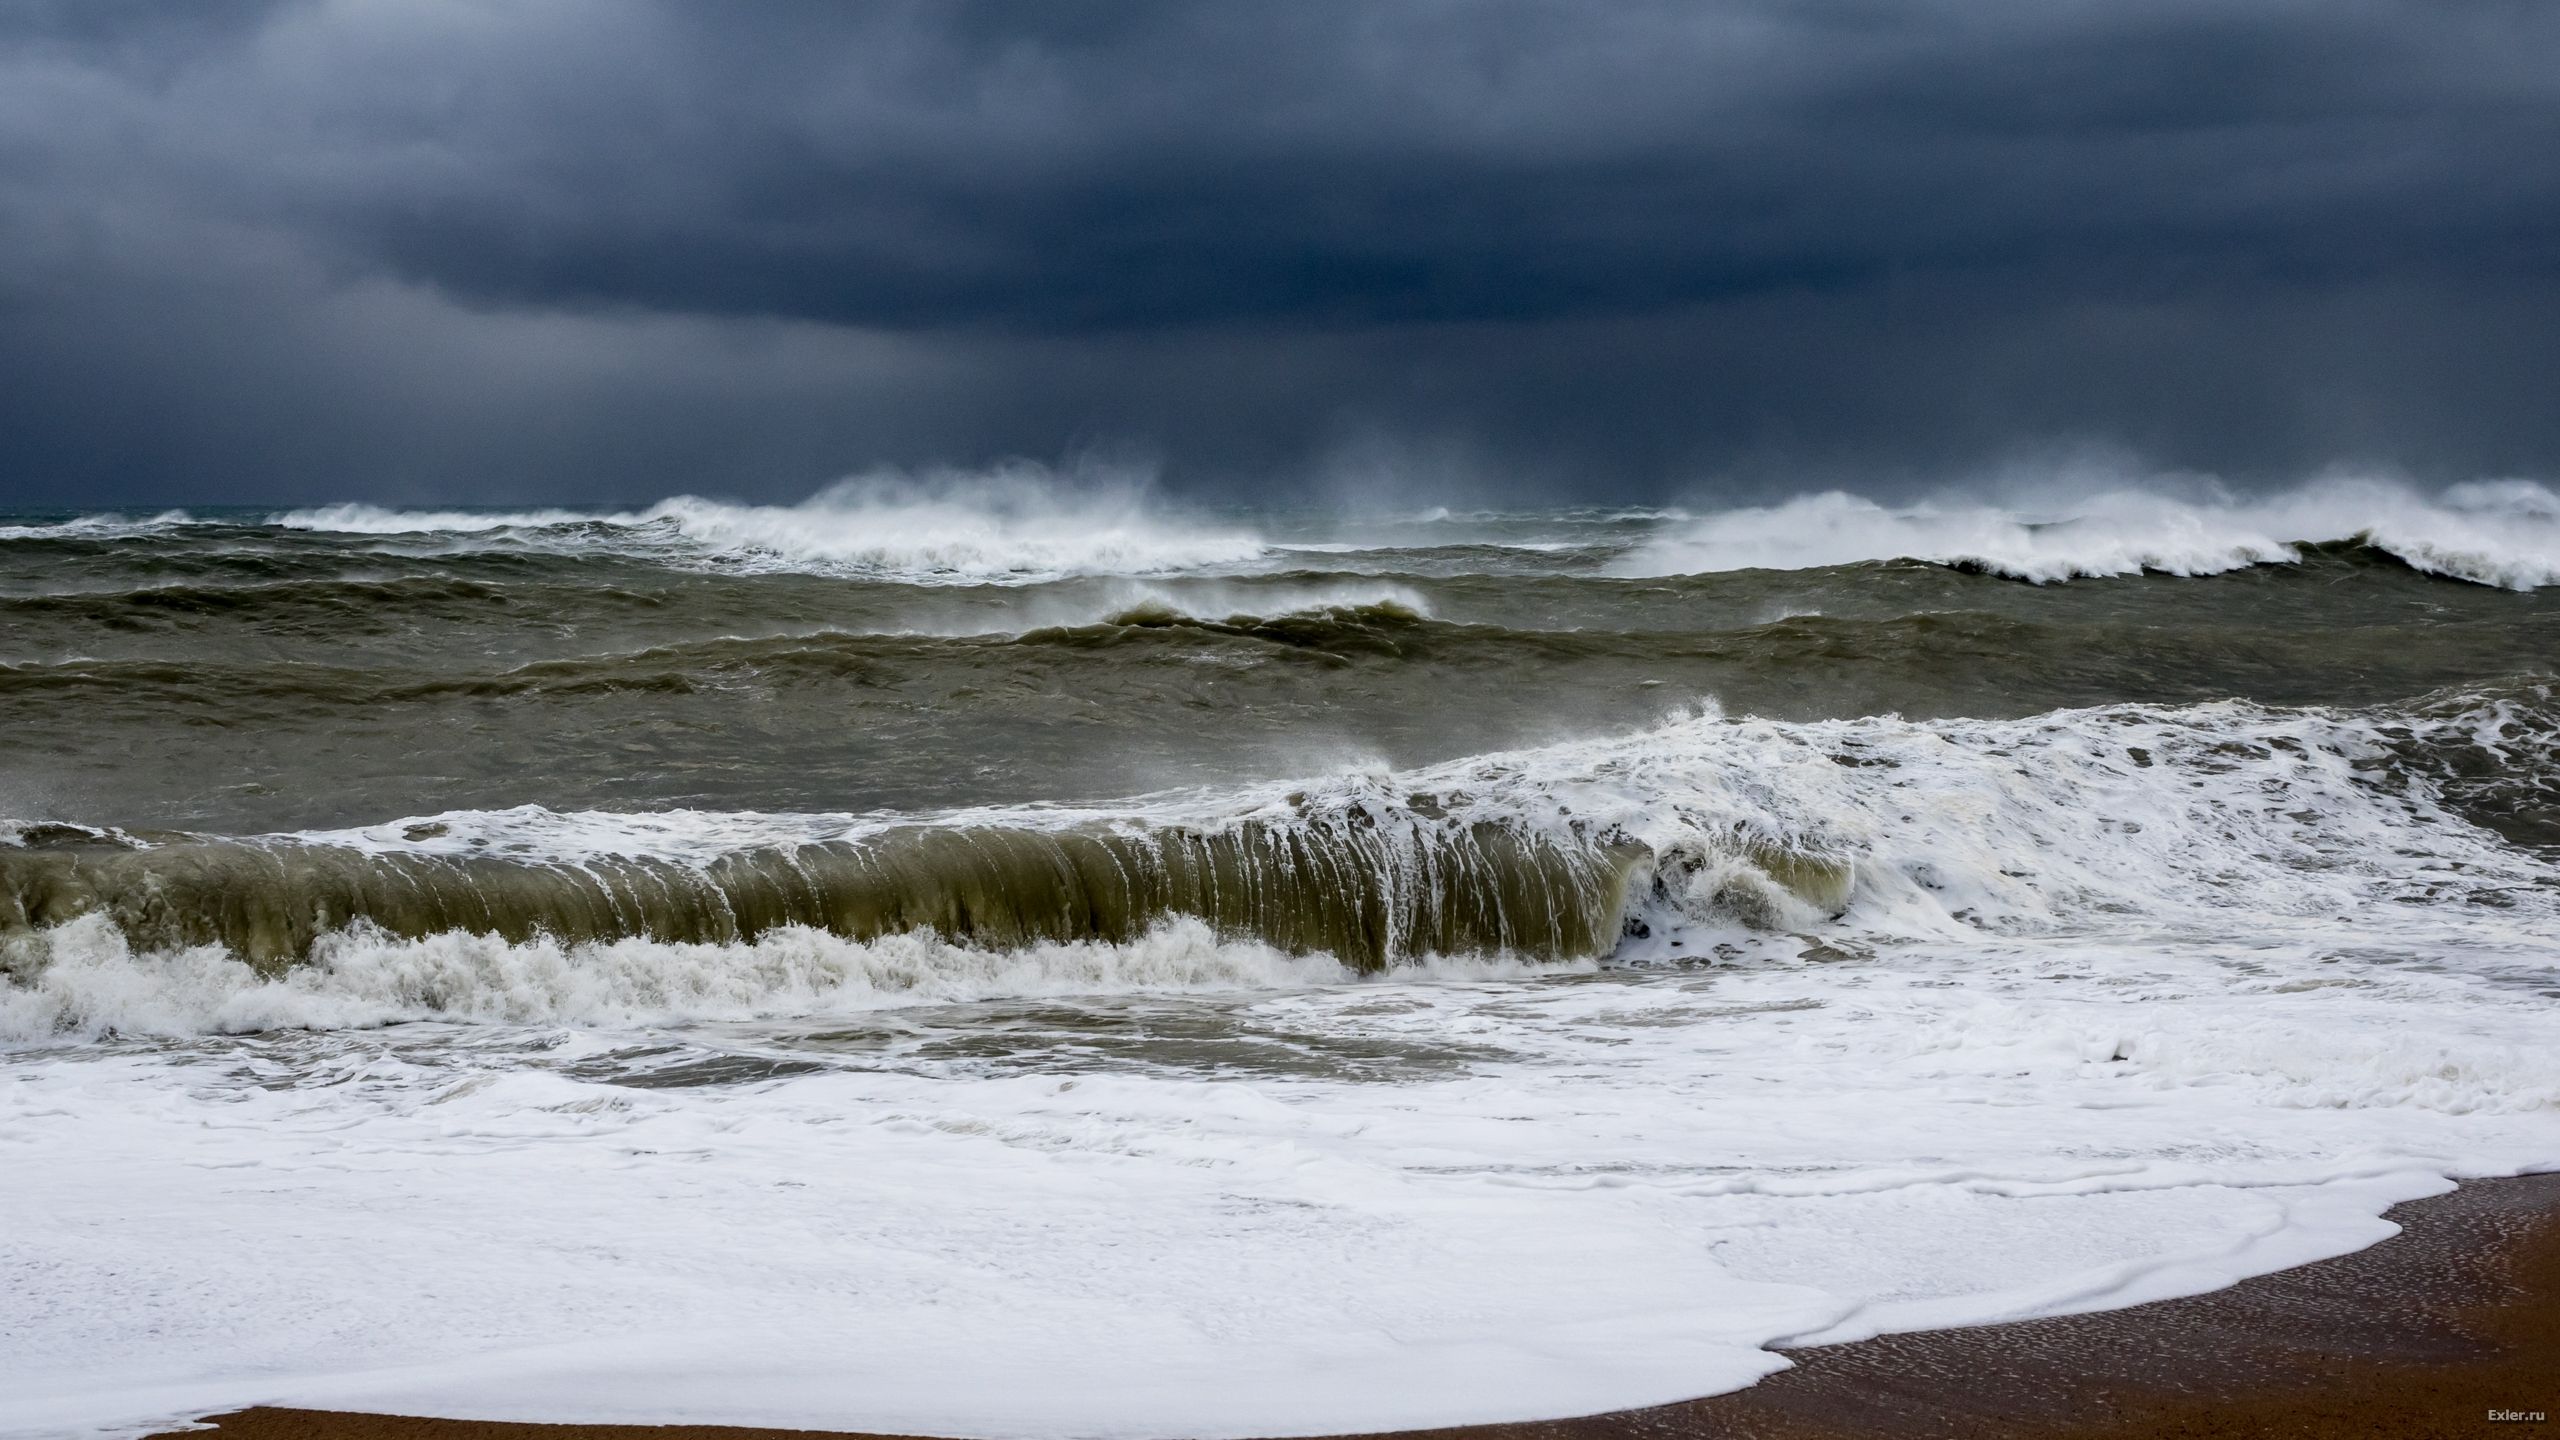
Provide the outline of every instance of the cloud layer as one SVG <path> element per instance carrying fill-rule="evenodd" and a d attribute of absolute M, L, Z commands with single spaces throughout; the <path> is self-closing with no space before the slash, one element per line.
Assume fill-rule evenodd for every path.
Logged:
<path fill-rule="evenodd" d="M 1811 478 L 1916 483 L 2036 447 L 2098 443 L 2244 478 L 2355 460 L 2458 476 L 2560 470 L 2560 415 L 2544 396 L 2560 339 L 2560 11 L 2539 3 L 2246 0 L 1354 4 L 699 3 L 356 0 L 168 5 L 42 0 L 0 10 L 0 499 L 643 498 L 679 488 L 783 495 L 860 466 L 1138 447 L 1182 486 L 1435 484 L 1518 493 L 1641 496 L 1709 484 L 1779 490 Z"/>

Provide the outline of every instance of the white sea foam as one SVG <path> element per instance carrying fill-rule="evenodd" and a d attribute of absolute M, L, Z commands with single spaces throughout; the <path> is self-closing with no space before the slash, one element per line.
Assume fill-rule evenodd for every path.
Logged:
<path fill-rule="evenodd" d="M 1621 574 L 1662 575 L 1749 569 L 1801 569 L 1899 558 L 1975 566 L 2004 575 L 2040 582 L 2151 571 L 2190 576 L 2300 560 L 2299 544 L 2361 539 L 2428 573 L 2506 588 L 2531 589 L 2560 580 L 2560 497 L 2541 484 L 2520 480 L 2463 485 L 2429 496 L 2404 485 L 2370 480 L 2330 480 L 2267 496 L 2199 501 L 2129 489 L 2058 500 L 2034 510 L 1957 499 L 1893 508 L 1837 491 L 1703 516 L 1640 545 L 1617 563 Z"/>
<path fill-rule="evenodd" d="M 1250 622 L 1319 615 L 1327 611 L 1393 606 L 1417 616 L 1430 617 L 1434 607 L 1421 589 L 1399 581 L 1341 578 L 1302 580 L 1188 576 L 1155 580 L 1112 578 L 1084 582 L 1082 586 L 1008 590 L 992 601 L 984 593 L 948 592 L 950 601 L 922 598 L 904 614 L 900 628 L 913 633 L 944 635 L 1021 634 L 1036 630 L 1079 627 L 1152 618 Z"/>
<path fill-rule="evenodd" d="M 855 574 L 917 582 L 1027 581 L 1079 575 L 1143 575 L 1249 562 L 1264 553 L 1264 543 L 1250 531 L 1185 518 L 1170 509 L 1139 482 L 1066 478 L 1033 465 L 976 473 L 878 474 L 840 482 L 796 505 L 734 505 L 690 496 L 671 498 L 639 511 L 593 512 L 552 509 L 518 512 L 402 511 L 355 503 L 289 512 L 275 519 L 283 527 L 382 536 L 450 536 L 460 543 L 529 545 L 631 553 L 759 570 Z"/>
<path fill-rule="evenodd" d="M 1113 810 L 1120 822 L 1354 811 L 1409 824 L 1418 793 L 1459 823 L 1584 824 L 1642 839 L 1666 882 L 1638 896 L 1652 931 L 1614 965 L 1556 973 L 1490 962 L 1365 978 L 1176 924 L 1131 946 L 1054 946 L 998 956 L 913 937 L 861 945 L 802 931 L 734 947 L 338 937 L 307 970 L 264 981 L 214 951 L 137 956 L 95 921 L 58 928 L 5 992 L 17 1045 L 0 1109 L 18 1219 L 0 1238 L 0 1434 L 141 1433 L 154 1422 L 255 1401 L 513 1419 L 724 1422 L 987 1436 L 1312 1434 L 1584 1413 L 1746 1385 L 1780 1363 L 1767 1345 L 2134 1303 L 2357 1248 L 2390 1233 L 2379 1212 L 2459 1177 L 2560 1167 L 2560 1011 L 2547 994 L 2560 914 L 2551 862 L 2464 823 L 2395 760 L 2417 736 L 2547 756 L 2547 702 L 2505 694 L 2394 715 L 2215 705 L 2060 712 L 2019 721 L 1779 723 L 1692 714 L 1645 733 L 1246 794 L 1161 796 Z M 519 810 L 457 815 L 424 840 L 388 826 L 330 842 L 689 854 L 876 823 L 860 816 L 567 816 Z M 1759 906 L 1714 865 L 1740 835 L 1852 859 L 1856 889 L 1839 919 Z M 665 1053 L 742 1063 L 745 1082 L 675 1085 L 651 1069 Z M 1102 812 L 1033 809 L 944 818 L 1019 824 L 1103 823 Z"/>
<path fill-rule="evenodd" d="M 844 1058 L 772 1030 L 712 1042 L 820 1068 L 748 1085 L 642 1089 L 612 1082 L 622 1052 L 696 1043 L 681 1031 L 271 1037 L 166 1058 L 130 1047 L 26 1056 L 0 1098 L 21 1220 L 0 1238 L 0 1433 L 140 1433 L 156 1420 L 258 1402 L 554 1421 L 696 1420 L 992 1436 L 1324 1433 L 1588 1412 L 1733 1388 L 1778 1366 L 1765 1344 L 2098 1307 L 2190 1291 L 2374 1242 L 2382 1208 L 2464 1176 L 2560 1163 L 2552 1006 L 2459 972 L 2351 963 L 2241 940 L 2210 948 L 1915 945 L 1887 964 L 1743 959 L 1709 971 L 1321 985 L 1116 1014 L 1048 1039 L 997 1013 L 936 1032 L 959 1058 Z M 1380 1084 L 1306 1071 L 1091 1063 L 1094 1038 L 1149 1030 L 1228 1035 L 1240 1052 L 1464 1053 L 1459 1073 Z M 967 1058 L 998 1042 L 1023 1048 L 995 1070 Z"/>
<path fill-rule="evenodd" d="M 1027 462 L 978 472 L 878 473 L 844 481 L 794 505 L 742 505 L 682 495 L 641 509 L 401 509 L 357 502 L 299 509 L 273 516 L 275 526 L 461 549 L 500 548 L 629 555 L 680 565 L 855 575 L 920 583 L 1019 583 L 1075 577 L 1254 573 L 1324 557 L 1450 545 L 1537 554 L 1584 549 L 1574 525 L 1649 523 L 1657 528 L 1610 567 L 1629 576 L 1811 568 L 1895 559 L 1964 565 L 2037 582 L 2149 572 L 2191 576 L 2300 560 L 2302 545 L 2362 540 L 2429 574 L 2527 590 L 2560 581 L 2560 493 L 2526 478 L 2471 482 L 2430 493 L 2394 480 L 2332 477 L 2265 494 L 2247 494 L 2189 476 L 2093 485 L 2080 476 L 2044 494 L 2032 483 L 2003 484 L 1994 498 L 1956 493 L 1901 507 L 1834 490 L 1769 505 L 1710 511 L 1635 508 L 1532 516 L 1433 509 L 1319 537 L 1271 537 L 1248 525 L 1188 513 L 1138 478 L 1061 474 Z M 148 517 L 97 515 L 41 526 L 0 526 L 0 539 L 155 532 L 193 524 L 183 511 Z"/>
<path fill-rule="evenodd" d="M 58 522 L 34 524 L 0 524 L 0 540 L 71 538 L 112 538 L 156 533 L 192 523 L 191 517 L 183 510 L 167 510 L 147 517 L 108 513 L 81 516 Z"/>
<path fill-rule="evenodd" d="M 572 1022 L 598 1026 L 851 1013 L 882 1007 L 1052 995 L 1281 987 L 1343 981 L 1350 973 L 1328 956 L 1293 956 L 1254 943 L 1222 943 L 1197 921 L 1176 921 L 1131 944 L 1046 944 L 1003 952 L 953 945 L 924 932 L 863 943 L 793 926 L 735 945 L 671 944 L 645 940 L 571 944 L 545 939 L 513 944 L 494 936 L 451 933 L 406 940 L 361 927 L 323 938 L 308 963 L 270 979 L 215 946 L 138 956 L 113 927 L 93 915 L 47 933 L 44 962 L 28 982 L 0 988 L 0 1037 L 80 1034 L 167 1035 L 361 1027 L 430 1019 L 505 1024 Z"/>

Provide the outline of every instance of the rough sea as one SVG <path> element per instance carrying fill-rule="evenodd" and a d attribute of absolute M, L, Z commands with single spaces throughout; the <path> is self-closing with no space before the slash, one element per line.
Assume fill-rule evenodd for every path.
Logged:
<path fill-rule="evenodd" d="M 1734 1389 L 1783 1364 L 1769 1347 L 2141 1302 L 2358 1248 L 2391 1233 L 2381 1211 L 2464 1178 L 2560 1167 L 2560 497 L 2524 480 L 2432 490 L 2338 478 L 2266 496 L 2120 492 L 1892 506 L 1829 492 L 1762 507 L 1508 512 L 1221 508 L 1026 473 L 847 483 L 798 505 L 424 512 L 367 507 L 0 516 L 0 1434 L 114 1434 L 256 1402 L 527 1420 L 709 1421 L 991 1437 L 1280 1435 L 1560 1416 Z"/>

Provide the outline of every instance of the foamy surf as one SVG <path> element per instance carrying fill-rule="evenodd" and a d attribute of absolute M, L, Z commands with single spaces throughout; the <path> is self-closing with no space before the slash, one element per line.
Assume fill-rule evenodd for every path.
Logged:
<path fill-rule="evenodd" d="M 258 1401 L 507 1419 L 709 1421 L 969 1435 L 1312 1434 L 1596 1411 L 1736 1388 L 1779 1364 L 1766 1345 L 2090 1308 L 2188 1292 L 2372 1243 L 2381 1209 L 2446 1183 L 2560 1161 L 2550 1006 L 2469 974 L 2460 937 L 2439 936 L 2422 967 L 2329 953 L 2295 938 L 2214 946 L 1911 945 L 1883 964 L 1767 952 L 1702 971 L 1386 980 L 914 1011 L 866 1029 L 849 1014 L 671 1030 L 434 1025 L 31 1053 L 0 1100 L 28 1213 L 83 1222 L 13 1228 L 3 1314 L 23 1341 L 0 1354 L 0 1431 L 138 1433 L 156 1418 Z M 309 1323 L 312 1288 L 342 1296 L 325 1331 Z"/>
<path fill-rule="evenodd" d="M 2560 580 L 2560 496 L 2535 481 L 2460 484 L 2431 497 L 2404 485 L 2373 481 L 2331 481 L 2263 497 L 2200 503 L 2126 489 L 2066 500 L 2037 511 L 1959 500 L 1894 507 L 1838 491 L 1704 516 L 1641 544 L 1616 564 L 1620 573 L 1645 576 L 1746 569 L 1802 569 L 1898 559 L 1971 567 L 2018 579 L 2042 582 L 2144 573 L 2195 576 L 2300 560 L 2305 545 L 2350 541 L 2368 544 L 2427 574 L 2525 591 Z"/>
<path fill-rule="evenodd" d="M 190 524 L 192 519 L 184 510 L 167 510 L 152 515 L 98 514 L 78 516 L 65 520 L 28 524 L 0 524 L 0 541 L 19 540 L 100 539 L 146 535 Z"/>
<path fill-rule="evenodd" d="M 0 848 L 0 956 L 9 1033 L 188 1033 L 331 1021 L 327 996 L 346 999 L 345 1024 L 431 1017 L 591 1023 L 788 1014 L 794 1007 L 1257 982 L 1479 957 L 1501 963 L 1676 959 L 1767 934 L 1862 950 L 1909 943 L 2214 939 L 2237 925 L 2289 945 L 2347 944 L 2384 911 L 2423 902 L 2402 933 L 2517 968 L 2560 939 L 2549 862 L 2465 820 L 2445 792 L 2495 806 L 2472 772 L 2546 752 L 2555 731 L 2548 693 L 2532 686 L 2367 714 L 2231 705 L 2058 713 L 2022 722 L 1773 722 L 1703 713 L 1634 735 L 1496 755 L 1400 774 L 1354 774 L 1241 794 L 1167 797 L 1109 807 L 983 808 L 934 816 L 458 812 L 341 831 L 231 838 L 17 825 Z M 2548 781 L 2525 759 L 2513 783 L 2532 795 Z"/>
<path fill-rule="evenodd" d="M 682 495 L 636 509 L 402 509 L 358 502 L 306 507 L 259 517 L 279 532 L 379 541 L 434 553 L 518 552 L 619 557 L 728 572 L 831 575 L 924 584 L 1030 584 L 1071 578 L 1268 574 L 1308 566 L 1426 570 L 1476 551 L 1508 554 L 1532 568 L 1540 556 L 1589 557 L 1620 577 L 1664 577 L 1752 570 L 1806 570 L 1910 559 L 2041 583 L 2140 574 L 2189 578 L 2302 561 L 2308 548 L 2361 543 L 2426 575 L 2530 591 L 2560 578 L 2560 495 L 2534 479 L 2481 480 L 2430 491 L 2389 479 L 2329 478 L 2252 496 L 2207 483 L 2158 488 L 2000 487 L 1989 493 L 1955 490 L 1915 503 L 1890 503 L 1843 491 L 1804 495 L 1770 506 L 1523 513 L 1448 511 L 1325 522 L 1314 535 L 1205 517 L 1167 499 L 1142 478 L 1064 474 L 1022 463 L 979 472 L 881 473 L 844 480 L 792 505 L 742 504 Z M 97 515 L 35 525 L 0 525 L 0 540 L 132 536 L 227 522 L 174 511 L 151 517 Z"/>
<path fill-rule="evenodd" d="M 1031 465 L 979 473 L 884 474 L 844 480 L 795 505 L 739 505 L 681 495 L 637 511 L 401 511 L 358 503 L 285 512 L 273 521 L 286 529 L 369 536 L 446 537 L 454 543 L 618 552 L 739 568 L 892 577 L 907 581 L 1016 582 L 1082 575 L 1143 575 L 1239 564 L 1260 558 L 1266 546 L 1251 532 L 1184 519 L 1137 482 L 1072 480 Z"/>
<path fill-rule="evenodd" d="M 953 944 L 925 931 L 858 942 L 805 926 L 780 926 L 746 942 L 706 944 L 634 939 L 572 943 L 542 934 L 514 943 L 494 934 L 448 931 L 408 939 L 365 924 L 324 935 L 301 966 L 263 973 L 220 945 L 139 954 L 117 927 L 95 916 L 66 923 L 44 937 L 45 961 L 31 976 L 0 991 L 0 1034 L 19 1038 L 68 1035 L 177 1036 L 298 1029 L 334 1031 L 431 1020 L 487 1025 L 572 1024 L 597 1027 L 846 1015 L 890 1007 L 1132 992 L 1164 994 L 1337 983 L 1356 973 L 1326 955 L 1294 955 L 1250 942 L 1223 942 L 1199 921 L 1170 921 L 1129 943 L 1041 943 L 1003 950 Z"/>

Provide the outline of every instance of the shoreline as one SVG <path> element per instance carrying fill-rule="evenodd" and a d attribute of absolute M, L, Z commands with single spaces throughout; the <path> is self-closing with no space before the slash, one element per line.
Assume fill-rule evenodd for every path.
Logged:
<path fill-rule="evenodd" d="M 1392 1433 L 1396 1440 L 1835 1440 L 1869 1436 L 1938 1440 L 1966 1437 L 2188 1437 L 2288 1435 L 2411 1437 L 2553 1432 L 2490 1420 L 2490 1411 L 2560 1414 L 2560 1172 L 2480 1181 L 2387 1212 L 2403 1232 L 2358 1252 L 2242 1281 L 2219 1291 L 2114 1310 L 1961 1329 L 1911 1332 L 1784 1353 L 1794 1364 L 1746 1389 L 1687 1402 L 1571 1418 Z M 158 1440 L 845 1440 L 862 1434 L 689 1425 L 650 1426 L 487 1422 L 258 1407 L 205 1419 L 207 1426 L 158 1432 Z M 1389 1440 L 1386 1433 L 1339 1440 Z"/>

